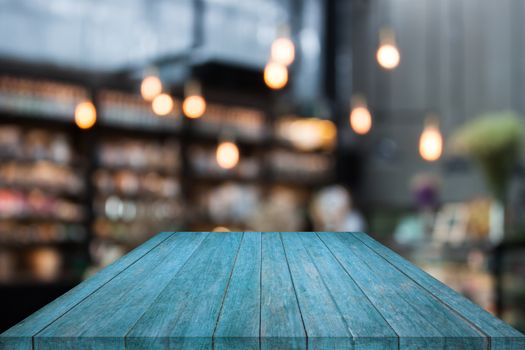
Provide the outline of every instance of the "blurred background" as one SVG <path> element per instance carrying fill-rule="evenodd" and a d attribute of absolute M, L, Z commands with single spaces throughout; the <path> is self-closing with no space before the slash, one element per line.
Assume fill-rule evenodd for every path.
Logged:
<path fill-rule="evenodd" d="M 0 311 L 0 331 L 5 330 L 160 231 L 364 231 L 520 330 L 525 332 L 525 157 L 524 150 L 525 97 L 525 2 L 521 0 L 249 0 L 0 0 Z"/>

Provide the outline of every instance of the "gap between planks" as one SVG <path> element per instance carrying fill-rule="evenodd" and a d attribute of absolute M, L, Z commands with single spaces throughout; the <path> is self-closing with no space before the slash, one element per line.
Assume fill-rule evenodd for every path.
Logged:
<path fill-rule="evenodd" d="M 189 261 L 193 255 L 197 252 L 201 245 L 210 237 L 211 233 L 209 232 L 202 232 L 203 234 L 206 233 L 206 237 L 202 240 L 188 257 L 186 260 L 177 271 L 166 285 L 157 295 L 157 297 L 162 294 L 162 293 L 169 285 L 172 280 L 177 277 L 180 272 Z M 130 332 L 139 321 L 147 310 L 149 309 L 146 307 L 143 312 L 137 319 L 134 324 L 130 327 L 124 336 L 124 350 L 126 350 L 127 341 L 129 332 Z M 155 297 L 150 305 L 152 305 L 156 300 L 156 298 Z"/>
<path fill-rule="evenodd" d="M 172 234 L 176 234 L 173 232 L 169 234 L 165 238 L 138 257 L 135 261 L 132 262 L 120 271 L 114 275 L 105 282 L 95 289 L 93 291 L 66 310 L 61 314 L 33 335 L 31 336 L 32 346 L 33 350 L 35 349 L 35 337 L 37 336 L 45 330 L 55 322 L 61 318 L 71 310 L 81 303 L 87 299 L 93 294 L 102 288 L 109 283 L 118 276 L 124 272 L 129 268 L 141 260 L 147 255 L 151 253 L 151 252 L 170 238 Z M 89 281 L 87 280 L 81 283 Z M 115 264 L 118 260 L 114 262 Z"/>
<path fill-rule="evenodd" d="M 279 237 L 284 254 L 288 271 L 291 282 L 294 292 L 294 294 L 298 308 L 301 319 L 304 332 L 305 336 L 306 348 L 306 350 L 308 350 L 308 335 L 304 320 L 302 311 L 301 309 L 297 292 L 289 264 L 288 257 L 284 243 L 282 237 L 283 232 L 279 232 Z"/>
<path fill-rule="evenodd" d="M 240 242 L 233 262 L 231 267 L 227 284 L 222 297 L 221 304 L 212 334 L 212 349 L 215 349 L 215 335 L 223 310 L 225 300 L 230 284 L 232 277 L 233 272 L 235 267 L 240 250 L 244 241 L 244 239 L 246 232 L 242 232 L 242 234 Z"/>
<path fill-rule="evenodd" d="M 318 240 L 323 244 L 334 259 L 341 267 L 359 290 L 360 290 L 370 304 L 377 312 L 394 333 L 397 337 L 397 348 L 400 349 L 400 336 L 395 330 L 393 326 L 388 321 L 383 314 L 371 300 L 367 294 L 350 274 L 346 267 L 342 263 L 319 235 L 319 232 L 314 232 Z"/>
<path fill-rule="evenodd" d="M 483 335 L 488 340 L 487 345 L 487 350 L 491 350 L 491 343 L 492 339 L 487 333 L 477 326 L 456 310 L 450 306 L 440 298 L 431 291 L 422 285 L 416 280 L 411 277 L 402 270 L 399 267 L 377 251 L 363 240 L 357 235 L 353 236 L 360 241 L 374 253 L 380 257 L 397 270 L 411 280 L 417 285 L 425 291 L 434 299 L 439 302 L 443 306 L 451 311 L 473 328 Z"/>

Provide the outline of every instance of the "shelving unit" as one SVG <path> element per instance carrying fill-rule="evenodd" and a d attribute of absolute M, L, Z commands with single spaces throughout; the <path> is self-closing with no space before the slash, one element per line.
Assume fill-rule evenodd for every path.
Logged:
<path fill-rule="evenodd" d="M 180 179 L 180 144 L 174 137 L 147 138 L 139 136 L 134 137 L 109 135 L 103 132 L 96 150 L 96 167 L 92 177 L 94 188 L 93 204 L 94 218 L 92 227 L 94 244 L 112 243 L 120 245 L 127 250 L 142 243 L 157 232 L 169 230 L 176 230 L 184 226 L 184 207 Z"/>
<path fill-rule="evenodd" d="M 252 212 L 272 210 L 271 200 L 276 200 L 290 210 L 305 211 L 307 201 L 313 190 L 329 182 L 333 177 L 334 156 L 331 150 L 301 150 L 277 132 L 271 96 L 207 89 L 208 110 L 201 119 L 191 120 L 180 115 L 180 99 L 175 98 L 175 111 L 166 117 L 157 117 L 137 93 L 121 89 L 55 83 L 48 80 L 23 79 L 0 76 L 0 100 L 1 128 L 18 128 L 22 134 L 31 132 L 35 128 L 52 140 L 66 145 L 49 147 L 59 156 L 40 152 L 37 159 L 30 154 L 13 154 L 4 152 L 0 169 L 0 197 L 15 194 L 8 203 L 24 202 L 26 194 L 47 204 L 52 199 L 59 209 L 54 217 L 51 210 L 41 217 L 23 211 L 24 228 L 8 226 L 4 221 L 14 222 L 17 214 L 0 206 L 0 258 L 6 267 L 0 270 L 1 285 L 16 285 L 32 279 L 31 274 L 9 275 L 9 271 L 17 271 L 12 256 L 35 249 L 41 253 L 29 258 L 45 264 L 57 259 L 59 267 L 48 267 L 58 271 L 40 280 L 44 283 L 75 283 L 141 243 L 160 230 L 176 230 L 250 229 L 262 222 Z M 74 106 L 89 96 L 94 100 L 98 111 L 97 125 L 89 131 L 78 130 L 73 122 Z M 215 159 L 216 147 L 221 140 L 232 140 L 238 145 L 242 160 L 233 170 L 219 168 Z M 221 215 L 216 200 L 229 191 L 248 201 L 239 200 L 241 208 L 225 207 L 240 216 Z M 293 222 L 292 230 L 309 229 L 306 222 Z M 21 167 L 23 176 L 15 176 L 4 167 Z M 67 96 L 66 108 L 52 106 L 62 103 Z M 28 92 L 33 86 L 37 87 L 37 93 Z M 18 95 L 9 89 L 13 83 Z M 20 147 L 1 147 L 5 151 Z"/>
<path fill-rule="evenodd" d="M 56 131 L 49 131 L 41 120 L 25 118 L 20 122 L 5 112 L 0 124 L 0 258 L 2 267 L 0 271 L 0 284 L 18 284 L 27 281 L 38 281 L 48 283 L 60 280 L 79 281 L 88 263 L 87 248 L 88 231 L 86 225 L 85 199 L 86 195 L 83 178 L 84 162 L 69 133 L 62 125 L 56 125 Z"/>

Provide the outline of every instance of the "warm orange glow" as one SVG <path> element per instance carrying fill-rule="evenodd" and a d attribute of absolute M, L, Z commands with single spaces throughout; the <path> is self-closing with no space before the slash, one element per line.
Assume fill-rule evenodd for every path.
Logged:
<path fill-rule="evenodd" d="M 193 119 L 201 117 L 205 113 L 206 107 L 206 103 L 205 99 L 201 96 L 197 95 L 192 95 L 194 96 L 189 96 L 184 99 L 182 107 L 184 115 L 188 117 Z"/>
<path fill-rule="evenodd" d="M 443 149 L 443 139 L 440 131 L 437 125 L 428 123 L 425 127 L 420 137 L 419 144 L 419 152 L 422 158 L 427 161 L 434 161 L 438 160 L 441 156 Z"/>
<path fill-rule="evenodd" d="M 153 75 L 149 75 L 144 78 L 141 84 L 141 94 L 145 101 L 151 101 L 157 96 L 162 93 L 162 84 L 158 76 Z"/>
<path fill-rule="evenodd" d="M 272 61 L 279 63 L 286 66 L 290 65 L 294 61 L 295 55 L 295 47 L 293 43 L 290 39 L 285 37 L 277 38 L 272 44 L 271 49 L 271 57 Z"/>
<path fill-rule="evenodd" d="M 385 44 L 381 45 L 377 51 L 376 57 L 379 64 L 384 68 L 389 70 L 395 68 L 399 65 L 400 61 L 400 54 L 398 49 L 395 45 L 391 44 Z"/>
<path fill-rule="evenodd" d="M 236 144 L 232 142 L 222 142 L 217 146 L 216 156 L 217 162 L 221 168 L 228 169 L 232 169 L 238 164 L 239 160 L 239 150 Z"/>
<path fill-rule="evenodd" d="M 298 149 L 306 151 L 314 150 L 320 148 L 330 149 L 335 145 L 337 130 L 335 124 L 329 120 L 323 120 L 315 118 L 303 119 L 295 119 L 291 122 L 280 124 L 281 131 L 286 138 Z"/>
<path fill-rule="evenodd" d="M 218 226 L 213 229 L 213 232 L 230 232 L 230 230 L 226 227 L 222 226 Z"/>
<path fill-rule="evenodd" d="M 75 112 L 75 122 L 78 127 L 82 129 L 88 129 L 92 127 L 96 122 L 96 111 L 95 107 L 92 102 L 88 101 L 79 103 L 76 107 Z"/>
<path fill-rule="evenodd" d="M 264 73 L 264 80 L 267 86 L 275 90 L 282 89 L 287 84 L 288 80 L 288 71 L 287 67 L 279 63 L 275 62 L 270 62 L 265 66 Z"/>
<path fill-rule="evenodd" d="M 154 99 L 152 103 L 152 109 L 154 113 L 160 116 L 164 116 L 169 114 L 173 110 L 174 104 L 173 100 L 171 96 L 167 94 L 161 94 L 154 98 Z"/>
<path fill-rule="evenodd" d="M 358 106 L 353 108 L 350 115 L 350 124 L 353 131 L 358 134 L 361 135 L 367 134 L 370 130 L 372 126 L 372 117 L 370 112 L 366 106 Z"/>
<path fill-rule="evenodd" d="M 379 45 L 378 49 L 376 53 L 376 59 L 380 66 L 386 69 L 390 70 L 395 68 L 399 65 L 400 61 L 400 53 L 396 43 L 395 32 L 390 28 L 382 28 L 379 33 Z"/>

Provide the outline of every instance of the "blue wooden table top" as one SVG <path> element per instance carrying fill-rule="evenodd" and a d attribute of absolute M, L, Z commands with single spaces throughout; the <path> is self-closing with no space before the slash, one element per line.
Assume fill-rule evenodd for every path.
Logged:
<path fill-rule="evenodd" d="M 1 349 L 315 349 L 525 349 L 525 336 L 447 287 L 365 234 L 359 233 L 230 233 L 161 233 L 0 336 Z"/>

